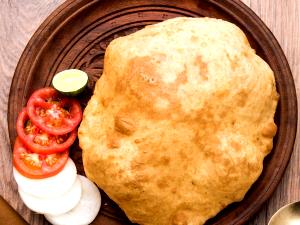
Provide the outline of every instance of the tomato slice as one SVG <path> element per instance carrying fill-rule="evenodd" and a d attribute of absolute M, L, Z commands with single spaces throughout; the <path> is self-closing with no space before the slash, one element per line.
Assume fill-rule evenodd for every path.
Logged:
<path fill-rule="evenodd" d="M 81 107 L 78 101 L 71 98 L 63 97 L 53 88 L 48 87 L 37 90 L 33 93 L 29 100 L 27 104 L 27 110 L 30 120 L 39 128 L 45 131 L 50 134 L 57 135 L 63 135 L 73 131 L 80 122 L 82 118 L 82 112 Z"/>
<path fill-rule="evenodd" d="M 17 131 L 19 138 L 26 147 L 30 150 L 36 153 L 44 154 L 48 154 L 65 151 L 67 149 L 73 144 L 75 140 L 78 132 L 74 130 L 70 133 L 63 135 L 52 135 L 47 133 L 40 129 L 32 123 L 28 115 L 25 107 L 20 113 L 17 120 Z"/>
<path fill-rule="evenodd" d="M 13 153 L 13 164 L 16 169 L 23 175 L 29 178 L 40 179 L 56 175 L 58 173 L 63 169 L 68 159 L 68 150 L 63 152 L 46 155 L 31 152 L 24 146 L 17 136 L 15 143 Z"/>

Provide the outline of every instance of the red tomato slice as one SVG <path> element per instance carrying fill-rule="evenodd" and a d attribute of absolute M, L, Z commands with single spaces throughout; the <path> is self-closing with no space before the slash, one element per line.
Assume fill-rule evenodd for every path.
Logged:
<path fill-rule="evenodd" d="M 68 150 L 63 152 L 46 155 L 38 154 L 39 153 L 34 153 L 28 150 L 17 137 L 14 147 L 13 154 L 13 164 L 16 169 L 23 175 L 29 178 L 38 179 L 44 178 L 56 175 L 58 173 L 63 169 L 68 159 Z"/>
<path fill-rule="evenodd" d="M 20 113 L 17 120 L 17 131 L 19 138 L 26 147 L 30 150 L 36 153 L 44 154 L 48 154 L 65 151 L 67 149 L 73 144 L 75 140 L 77 135 L 77 131 L 75 130 L 68 134 L 62 135 L 51 135 L 43 131 L 33 124 L 29 118 L 25 107 Z"/>
<path fill-rule="evenodd" d="M 82 118 L 82 112 L 81 107 L 78 101 L 71 98 L 61 97 L 57 91 L 52 88 L 48 87 L 37 90 L 33 93 L 29 100 L 27 104 L 27 110 L 30 120 L 39 128 L 50 134 L 57 135 L 63 135 L 73 131 L 80 122 Z"/>

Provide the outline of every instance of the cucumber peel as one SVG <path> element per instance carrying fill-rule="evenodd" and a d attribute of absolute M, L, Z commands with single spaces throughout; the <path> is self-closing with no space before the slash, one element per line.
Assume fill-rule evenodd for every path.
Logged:
<path fill-rule="evenodd" d="M 56 74 L 53 78 L 52 82 L 52 86 L 59 92 L 65 95 L 70 96 L 75 96 L 81 93 L 85 88 L 88 82 L 88 75 L 83 71 L 76 69 L 67 69 L 69 70 L 64 70 Z"/>

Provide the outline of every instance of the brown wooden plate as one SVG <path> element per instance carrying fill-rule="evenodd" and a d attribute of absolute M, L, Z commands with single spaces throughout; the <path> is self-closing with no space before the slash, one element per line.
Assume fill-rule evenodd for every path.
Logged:
<path fill-rule="evenodd" d="M 129 0 L 125 1 L 115 0 L 69 0 L 53 12 L 42 24 L 31 39 L 23 53 L 16 69 L 10 91 L 8 114 L 8 121 L 10 140 L 12 145 L 16 137 L 15 124 L 17 116 L 33 91 L 39 88 L 50 85 L 53 76 L 59 71 L 70 68 L 76 68 L 86 71 L 89 76 L 88 88 L 80 97 L 81 104 L 85 106 L 92 93 L 95 82 L 100 76 L 103 68 L 103 58 L 106 47 L 110 41 L 117 37 L 129 34 L 142 28 L 146 25 L 158 22 L 166 19 L 180 16 L 197 17 L 205 16 L 225 19 L 238 25 L 246 34 L 252 46 L 263 59 L 268 62 L 275 73 L 277 88 L 280 94 L 280 100 L 276 115 L 276 122 L 279 129 L 274 141 L 274 147 L 272 153 L 265 159 L 263 173 L 247 194 L 242 202 L 232 204 L 221 212 L 217 216 L 206 223 L 212 225 L 239 225 L 245 223 L 262 205 L 268 199 L 275 189 L 281 178 L 287 165 L 292 152 L 295 138 L 297 122 L 297 106 L 295 89 L 290 69 L 286 59 L 278 43 L 272 34 L 260 19 L 246 6 L 238 0 L 175 0 L 171 1 L 163 0 Z M 102 191 L 103 201 L 100 213 L 93 223 L 98 225 L 131 224 L 123 213 Z M 81 157 L 81 153 L 77 141 L 73 147 L 71 156 L 76 163 L 79 173 L 84 174 Z"/>

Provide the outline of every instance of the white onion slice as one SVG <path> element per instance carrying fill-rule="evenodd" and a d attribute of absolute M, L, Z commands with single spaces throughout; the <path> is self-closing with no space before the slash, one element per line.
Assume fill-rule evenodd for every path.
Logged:
<path fill-rule="evenodd" d="M 67 212 L 74 208 L 79 202 L 81 198 L 82 189 L 81 185 L 81 181 L 77 178 L 72 186 L 70 190 L 60 196 L 54 197 L 42 198 L 36 197 L 26 193 L 20 187 L 19 189 L 19 193 L 21 198 L 27 207 L 34 211 L 38 213 L 43 213 L 41 214 L 47 213 L 55 215 L 62 214 Z"/>
<path fill-rule="evenodd" d="M 51 177 L 40 179 L 34 179 L 28 178 L 19 173 L 14 167 L 13 170 L 13 174 L 16 181 L 21 190 L 26 193 L 37 197 L 44 198 L 60 196 L 70 189 L 74 183 L 77 176 L 77 172 L 76 167 L 73 161 L 69 158 L 67 162 L 62 171 L 61 171 L 56 175 Z"/>
<path fill-rule="evenodd" d="M 101 198 L 100 193 L 96 185 L 88 179 L 86 177 L 78 175 L 79 179 L 81 180 L 82 188 L 82 193 L 81 198 L 77 206 L 70 211 L 64 214 L 60 215 L 56 215 L 45 214 L 46 219 L 54 225 L 83 225 L 90 224 L 97 216 L 100 209 L 101 203 Z"/>

